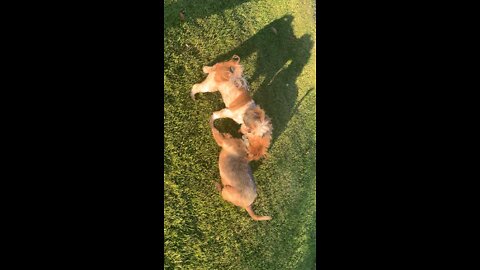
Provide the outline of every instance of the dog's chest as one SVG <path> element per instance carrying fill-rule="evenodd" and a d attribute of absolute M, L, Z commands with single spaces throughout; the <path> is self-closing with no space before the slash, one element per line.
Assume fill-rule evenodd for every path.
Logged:
<path fill-rule="evenodd" d="M 229 106 L 234 100 L 238 94 L 239 93 L 232 93 L 232 91 L 228 90 L 220 90 L 220 92 L 222 96 L 222 98 L 226 106 L 229 107 Z"/>

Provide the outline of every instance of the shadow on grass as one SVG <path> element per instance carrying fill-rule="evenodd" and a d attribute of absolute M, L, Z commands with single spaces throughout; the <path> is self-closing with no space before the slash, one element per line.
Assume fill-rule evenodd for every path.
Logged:
<path fill-rule="evenodd" d="M 185 17 L 185 21 L 190 22 L 195 22 L 196 19 L 206 17 L 214 14 L 218 14 L 222 13 L 226 9 L 230 9 L 236 6 L 251 0 L 230 0 L 226 1 L 212 0 L 203 0 L 199 1 L 187 0 L 179 0 L 174 3 L 168 3 L 169 1 L 165 1 L 164 10 L 164 30 L 171 27 L 178 26 L 182 23 L 179 13 L 183 12 Z"/>
<path fill-rule="evenodd" d="M 209 64 L 211 65 L 218 62 L 228 60 L 235 54 L 239 55 L 241 59 L 246 59 L 256 53 L 256 62 L 253 75 L 246 80 L 251 84 L 254 83 L 261 85 L 256 89 L 251 89 L 253 97 L 256 103 L 261 106 L 272 120 L 273 129 L 272 142 L 272 147 L 276 140 L 285 129 L 293 114 L 297 112 L 298 107 L 303 100 L 314 88 L 309 89 L 297 104 L 298 92 L 298 88 L 296 84 L 296 80 L 309 60 L 313 46 L 313 41 L 311 35 L 306 34 L 301 37 L 297 38 L 294 34 L 292 26 L 293 16 L 289 15 L 285 15 L 269 24 L 239 46 L 219 56 Z M 252 169 L 256 170 L 262 161 L 258 162 L 252 162 Z"/>

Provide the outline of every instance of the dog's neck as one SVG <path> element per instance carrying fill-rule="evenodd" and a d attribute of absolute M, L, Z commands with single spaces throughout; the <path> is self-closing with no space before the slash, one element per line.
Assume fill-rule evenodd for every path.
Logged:
<path fill-rule="evenodd" d="M 222 98 L 226 106 L 229 107 L 230 104 L 241 95 L 244 93 L 242 92 L 248 93 L 246 89 L 237 87 L 232 81 L 229 81 L 222 84 L 218 87 L 218 89 L 222 96 Z"/>
<path fill-rule="evenodd" d="M 248 84 L 245 78 L 240 76 L 240 77 L 233 78 L 232 81 L 233 83 L 236 87 L 246 89 L 248 91 L 250 91 Z"/>

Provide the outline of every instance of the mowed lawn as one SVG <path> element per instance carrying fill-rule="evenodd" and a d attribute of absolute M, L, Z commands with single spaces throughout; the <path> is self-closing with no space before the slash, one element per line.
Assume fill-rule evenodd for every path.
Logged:
<path fill-rule="evenodd" d="M 165 52 L 164 135 L 164 217 L 164 249 L 166 269 L 233 269 L 237 270 L 254 269 L 314 269 L 316 262 L 316 172 L 316 137 L 315 122 L 316 116 L 315 41 L 314 0 L 264 0 L 260 1 L 232 0 L 165 0 L 164 35 Z M 215 188 L 214 181 L 219 182 L 218 157 L 220 149 L 213 139 L 208 124 L 208 119 L 213 112 L 224 107 L 219 92 L 198 94 L 195 102 L 189 96 L 192 85 L 203 80 L 202 66 L 230 59 L 233 54 L 239 55 L 254 99 L 271 118 L 274 129 L 269 158 L 251 164 L 257 186 L 258 196 L 252 207 L 257 214 L 273 216 L 271 221 L 256 222 L 251 219 L 246 211 L 223 200 Z M 238 125 L 229 119 L 216 120 L 215 124 L 222 132 L 229 132 L 238 137 Z M 184 20 L 180 20 L 179 11 L 184 11 Z"/>

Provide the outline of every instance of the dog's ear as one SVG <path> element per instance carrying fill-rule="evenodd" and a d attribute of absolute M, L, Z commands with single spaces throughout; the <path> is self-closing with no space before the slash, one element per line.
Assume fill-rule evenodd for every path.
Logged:
<path fill-rule="evenodd" d="M 233 55 L 231 59 L 231 61 L 232 61 L 237 64 L 240 62 L 240 57 L 237 55 Z"/>
<path fill-rule="evenodd" d="M 264 122 L 265 120 L 266 115 L 264 110 L 259 106 L 258 105 L 256 109 L 255 107 L 255 112 L 256 112 L 255 114 L 258 120 L 259 118 L 261 122 Z"/>
<path fill-rule="evenodd" d="M 207 74 L 211 72 L 215 71 L 215 67 L 214 66 L 210 67 L 208 66 L 204 66 L 203 68 L 203 72 Z"/>

